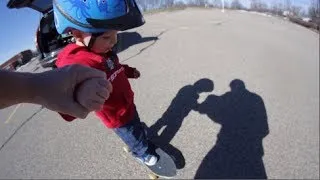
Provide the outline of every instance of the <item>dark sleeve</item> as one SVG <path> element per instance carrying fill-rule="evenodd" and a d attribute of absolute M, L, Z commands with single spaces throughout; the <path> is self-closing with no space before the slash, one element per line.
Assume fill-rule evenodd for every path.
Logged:
<path fill-rule="evenodd" d="M 136 78 L 134 76 L 134 72 L 136 68 L 131 67 L 127 65 L 121 65 L 124 67 L 126 76 L 129 78 Z"/>
<path fill-rule="evenodd" d="M 67 121 L 70 122 L 76 119 L 76 117 L 73 117 L 73 116 L 61 113 L 59 113 L 62 118 Z"/>

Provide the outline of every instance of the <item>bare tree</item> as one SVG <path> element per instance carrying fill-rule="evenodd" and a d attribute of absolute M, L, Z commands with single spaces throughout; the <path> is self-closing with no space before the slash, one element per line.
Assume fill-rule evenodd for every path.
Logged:
<path fill-rule="evenodd" d="M 167 5 L 167 7 L 172 7 L 174 4 L 174 0 L 165 0 L 165 1 Z"/>
<path fill-rule="evenodd" d="M 291 0 L 285 0 L 285 10 L 290 11 L 291 11 L 291 7 L 292 5 Z"/>
<path fill-rule="evenodd" d="M 162 0 L 148 0 L 150 4 L 153 8 L 156 8 L 160 6 L 160 1 Z"/>
<path fill-rule="evenodd" d="M 157 3 L 157 7 L 164 8 L 168 8 L 173 6 L 174 4 L 174 0 L 153 0 L 156 5 Z M 145 0 L 149 2 L 149 1 L 153 1 L 151 0 Z"/>
<path fill-rule="evenodd" d="M 177 1 L 175 4 L 175 6 L 180 7 L 185 7 L 186 6 L 185 1 Z"/>
<path fill-rule="evenodd" d="M 303 17 L 308 17 L 308 12 L 307 14 L 308 11 L 304 9 L 303 8 L 300 12 L 300 16 Z"/>
<path fill-rule="evenodd" d="M 230 9 L 231 8 L 231 4 L 229 3 L 227 2 L 229 1 L 225 1 L 224 4 L 224 8 L 226 9 Z"/>
<path fill-rule="evenodd" d="M 213 7 L 217 8 L 221 8 L 222 7 L 222 3 L 221 0 L 213 0 L 212 5 Z"/>
<path fill-rule="evenodd" d="M 316 22 L 320 23 L 320 4 L 319 0 L 311 0 L 311 2 L 309 8 L 308 13 L 311 19 L 315 21 Z"/>
<path fill-rule="evenodd" d="M 258 11 L 259 9 L 260 0 L 251 0 L 250 9 L 254 11 Z"/>
<path fill-rule="evenodd" d="M 207 6 L 209 4 L 208 0 L 201 0 L 201 6 Z"/>
<path fill-rule="evenodd" d="M 239 0 L 233 0 L 231 4 L 231 9 L 243 9 L 243 5 L 241 4 Z"/>
<path fill-rule="evenodd" d="M 207 0 L 195 0 L 195 5 L 198 6 L 204 6 L 209 3 L 208 2 Z"/>
<path fill-rule="evenodd" d="M 260 6 L 260 12 L 268 12 L 269 10 L 268 6 L 265 2 L 261 2 L 259 8 Z"/>
<path fill-rule="evenodd" d="M 251 10 L 261 12 L 267 12 L 269 11 L 268 6 L 265 2 L 263 2 L 260 0 L 251 0 L 251 2 L 250 6 Z"/>
<path fill-rule="evenodd" d="M 272 14 L 281 15 L 283 14 L 284 8 L 283 4 L 280 2 L 278 3 L 274 3 L 271 8 L 271 10 L 270 10 Z"/>
<path fill-rule="evenodd" d="M 298 6 L 291 6 L 290 11 L 294 16 L 298 16 L 301 17 L 302 15 L 302 7 Z"/>
<path fill-rule="evenodd" d="M 137 0 L 137 4 L 142 8 L 142 11 L 146 11 L 148 8 L 148 1 L 146 0 Z"/>

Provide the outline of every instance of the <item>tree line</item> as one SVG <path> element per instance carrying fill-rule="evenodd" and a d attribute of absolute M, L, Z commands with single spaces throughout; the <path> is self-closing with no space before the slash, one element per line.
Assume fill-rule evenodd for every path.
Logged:
<path fill-rule="evenodd" d="M 312 19 L 320 19 L 320 5 L 319 0 L 309 0 L 310 4 L 308 9 L 306 10 L 299 6 L 295 5 L 291 2 L 294 0 L 274 0 L 272 4 L 268 5 L 265 0 L 250 0 L 250 4 L 249 7 L 245 7 L 240 0 L 233 0 L 231 1 L 225 1 L 224 6 L 227 9 L 250 10 L 260 12 L 270 13 L 278 15 L 282 15 L 286 11 L 291 13 L 292 15 L 302 17 L 309 17 Z M 152 9 L 167 8 L 173 7 L 177 7 L 198 6 L 203 7 L 222 8 L 222 0 L 136 0 L 142 10 L 145 11 Z"/>

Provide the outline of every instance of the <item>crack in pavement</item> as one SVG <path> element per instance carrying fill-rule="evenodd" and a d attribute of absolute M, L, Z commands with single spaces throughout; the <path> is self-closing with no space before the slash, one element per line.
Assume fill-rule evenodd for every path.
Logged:
<path fill-rule="evenodd" d="M 0 153 L 5 146 L 14 136 L 24 125 L 28 122 L 36 115 L 40 112 L 41 112 L 42 108 L 43 110 L 44 108 L 42 105 L 38 110 L 23 122 L 14 132 L 2 145 L 0 148 Z"/>
<path fill-rule="evenodd" d="M 167 32 L 169 30 L 165 30 L 161 32 L 155 37 L 158 39 L 154 40 L 154 42 L 147 46 L 141 49 L 140 50 L 139 52 L 134 55 L 132 55 L 131 57 L 124 59 L 126 60 L 120 61 L 122 62 L 120 63 L 125 62 L 139 55 L 144 51 L 152 46 L 158 41 L 160 36 Z"/>

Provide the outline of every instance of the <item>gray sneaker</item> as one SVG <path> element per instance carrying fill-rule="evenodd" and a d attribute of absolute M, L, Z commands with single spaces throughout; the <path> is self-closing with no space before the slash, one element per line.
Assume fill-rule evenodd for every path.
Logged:
<path fill-rule="evenodd" d="M 155 155 L 149 154 L 144 155 L 142 158 L 137 158 L 140 162 L 146 164 L 147 166 L 151 166 L 155 165 L 158 160 L 158 159 Z"/>

